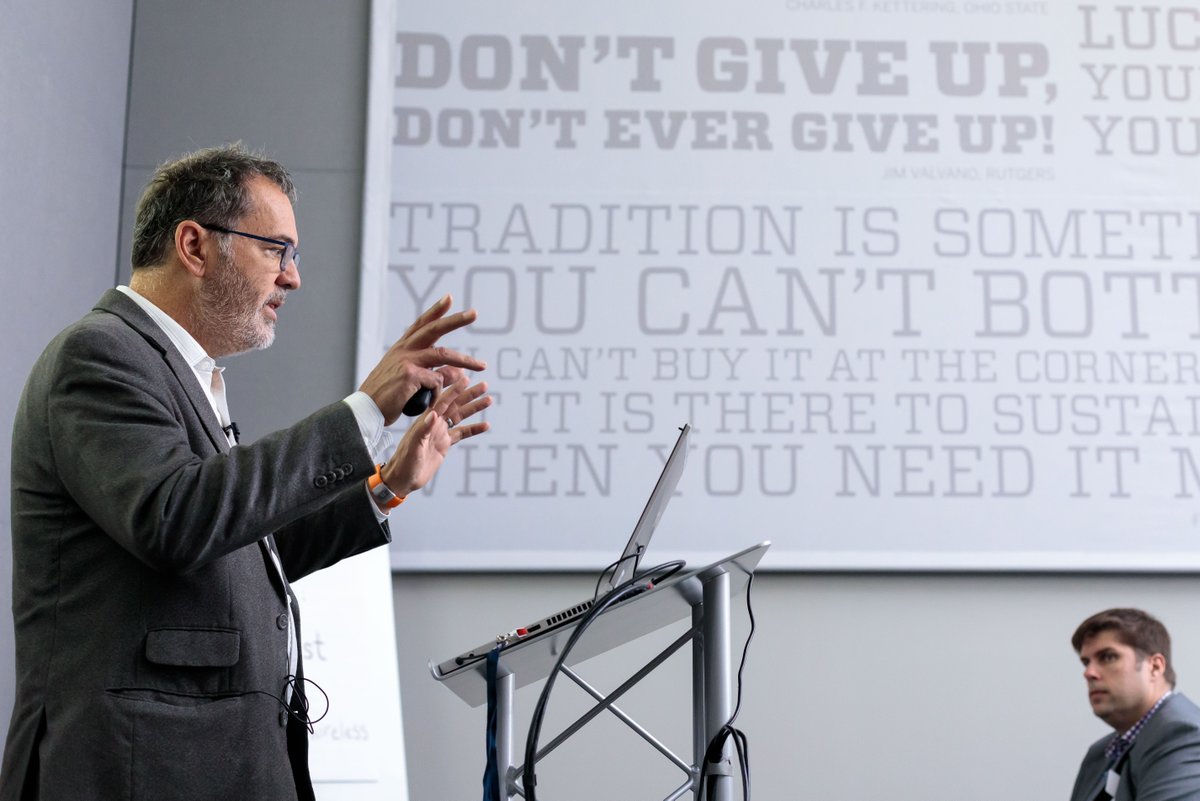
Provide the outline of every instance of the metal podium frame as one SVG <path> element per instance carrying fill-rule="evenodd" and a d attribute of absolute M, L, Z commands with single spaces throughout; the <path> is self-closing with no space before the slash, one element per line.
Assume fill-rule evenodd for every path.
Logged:
<path fill-rule="evenodd" d="M 664 801 L 675 801 L 691 790 L 698 799 L 699 781 L 708 745 L 733 714 L 736 675 L 732 662 L 731 627 L 731 599 L 742 592 L 770 543 L 764 542 L 706 566 L 677 574 L 648 591 L 621 602 L 597 616 L 559 671 L 594 699 L 597 703 L 539 750 L 535 757 L 535 764 L 606 709 L 687 775 L 686 780 L 664 797 Z M 690 641 L 692 645 L 692 710 L 693 738 L 691 763 L 678 756 L 614 703 L 625 693 Z M 516 750 L 514 697 L 516 688 L 547 678 L 578 620 L 540 636 L 508 645 L 500 654 L 497 672 L 497 761 L 503 798 L 524 797 L 520 777 L 526 766 L 513 764 Z M 573 665 L 681 620 L 690 620 L 689 629 L 606 696 L 572 670 Z M 432 675 L 473 707 L 486 703 L 485 658 L 443 673 L 431 662 Z M 710 780 L 707 796 L 710 801 L 732 801 L 734 785 L 728 741 L 718 762 L 709 764 L 704 771 Z"/>

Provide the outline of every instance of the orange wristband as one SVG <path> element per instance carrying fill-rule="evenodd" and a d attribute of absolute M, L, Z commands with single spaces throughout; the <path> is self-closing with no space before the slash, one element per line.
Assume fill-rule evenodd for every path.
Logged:
<path fill-rule="evenodd" d="M 405 497 L 397 496 L 383 481 L 381 475 L 382 464 L 378 464 L 374 473 L 368 480 L 368 488 L 371 495 L 382 508 L 387 509 L 395 508 L 405 501 Z"/>

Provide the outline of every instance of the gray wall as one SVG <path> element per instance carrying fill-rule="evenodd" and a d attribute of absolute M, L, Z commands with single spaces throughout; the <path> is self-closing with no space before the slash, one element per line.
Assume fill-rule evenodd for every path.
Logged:
<path fill-rule="evenodd" d="M 266 149 L 291 167 L 299 183 L 304 287 L 283 311 L 278 344 L 269 352 L 235 359 L 228 374 L 234 414 L 250 436 L 260 435 L 352 390 L 369 0 L 236 0 L 66 3 L 0 0 L 0 137 L 0 227 L 7 256 L 0 310 L 6 381 L 0 392 L 0 418 L 8 421 L 28 365 L 54 331 L 84 311 L 103 288 L 127 277 L 129 216 L 138 189 L 156 162 L 194 147 L 235 139 Z M 1182 690 L 1200 680 L 1200 632 L 1193 623 L 1197 581 L 1191 576 L 815 575 L 767 573 L 754 586 L 758 630 L 749 661 L 742 726 L 750 736 L 758 798 L 940 800 L 1065 797 L 1086 744 L 1105 730 L 1088 712 L 1077 663 L 1065 640 L 1087 613 L 1112 604 L 1143 605 L 1159 613 L 1175 633 Z M 483 763 L 483 715 L 431 680 L 426 665 L 579 598 L 591 588 L 587 576 L 399 575 L 393 579 L 411 794 L 416 801 L 477 798 Z M 573 800 L 662 797 L 678 776 L 625 730 L 603 720 L 548 761 L 541 772 L 544 795 Z M 688 750 L 686 660 L 676 655 L 623 705 L 681 752 Z M 584 673 L 605 688 L 669 635 L 666 631 L 583 666 Z M 0 703 L 11 704 L 11 631 L 4 618 L 0 640 Z M 583 708 L 578 691 L 560 683 L 551 721 Z M 8 422 L 0 428 L 0 483 L 7 487 Z M 0 492 L 0 531 L 8 532 L 8 497 Z M 526 717 L 535 691 L 517 693 Z M 124 128 L 127 78 L 129 90 L 128 134 Z M 737 613 L 738 633 L 747 632 L 744 613 Z M 10 570 L 3 547 L 0 570 Z"/>
<path fill-rule="evenodd" d="M 205 0 L 156 0 L 137 3 L 130 94 L 120 261 L 121 280 L 127 282 L 132 212 L 139 191 L 157 164 L 195 148 L 239 140 L 283 162 L 291 172 L 300 190 L 296 213 L 300 239 L 302 288 L 281 311 L 277 342 L 269 352 L 250 353 L 230 362 L 226 375 L 231 409 L 244 435 L 252 439 L 282 427 L 353 390 L 364 137 L 369 0 Z"/>
<path fill-rule="evenodd" d="M 113 281 L 118 234 L 133 0 L 96 0 L 87 4 L 65 0 L 0 0 L 0 239 L 4 254 L 0 269 L 0 339 L 3 343 L 3 379 L 0 383 L 0 540 L 0 639 L 0 716 L 5 731 L 12 704 L 14 675 L 11 606 L 10 501 L 9 492 L 11 423 L 25 375 L 47 341 L 61 328 L 84 313 Z"/>

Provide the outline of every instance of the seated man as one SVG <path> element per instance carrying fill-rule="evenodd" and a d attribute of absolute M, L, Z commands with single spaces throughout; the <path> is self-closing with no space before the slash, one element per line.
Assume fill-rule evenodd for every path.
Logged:
<path fill-rule="evenodd" d="M 1097 613 L 1080 624 L 1071 641 L 1082 662 L 1092 711 L 1115 730 L 1116 734 L 1103 737 L 1090 747 L 1081 765 L 1070 801 L 1171 801 L 1200 798 L 1200 709 L 1183 695 L 1174 691 L 1175 675 L 1170 659 L 1170 636 L 1161 622 L 1141 610 L 1116 608 Z"/>

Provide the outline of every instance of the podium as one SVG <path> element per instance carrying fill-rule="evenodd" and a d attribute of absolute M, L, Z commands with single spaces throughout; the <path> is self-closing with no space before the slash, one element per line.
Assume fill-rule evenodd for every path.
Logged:
<path fill-rule="evenodd" d="M 597 702 L 555 738 L 541 747 L 534 760 L 538 762 L 604 710 L 613 714 L 686 775 L 685 780 L 664 797 L 664 801 L 674 801 L 690 791 L 698 798 L 701 768 L 710 779 L 706 796 L 711 801 L 732 801 L 734 783 L 728 742 L 719 760 L 703 768 L 707 746 L 733 714 L 736 674 L 732 661 L 731 628 L 731 600 L 744 590 L 770 542 L 763 542 L 703 567 L 679 572 L 652 589 L 616 604 L 595 618 L 559 670 Z M 535 637 L 510 643 L 500 653 L 497 668 L 497 758 L 502 798 L 509 799 L 524 795 L 520 778 L 527 766 L 514 764 L 514 753 L 524 751 L 515 740 L 514 690 L 548 677 L 580 619 Z M 674 753 L 615 704 L 619 698 L 689 642 L 692 647 L 692 753 L 687 760 Z M 573 665 L 680 621 L 689 621 L 688 629 L 607 696 L 591 686 L 573 669 Z M 433 676 L 473 707 L 486 704 L 486 659 L 481 657 L 451 669 L 452 661 L 429 665 Z"/>

